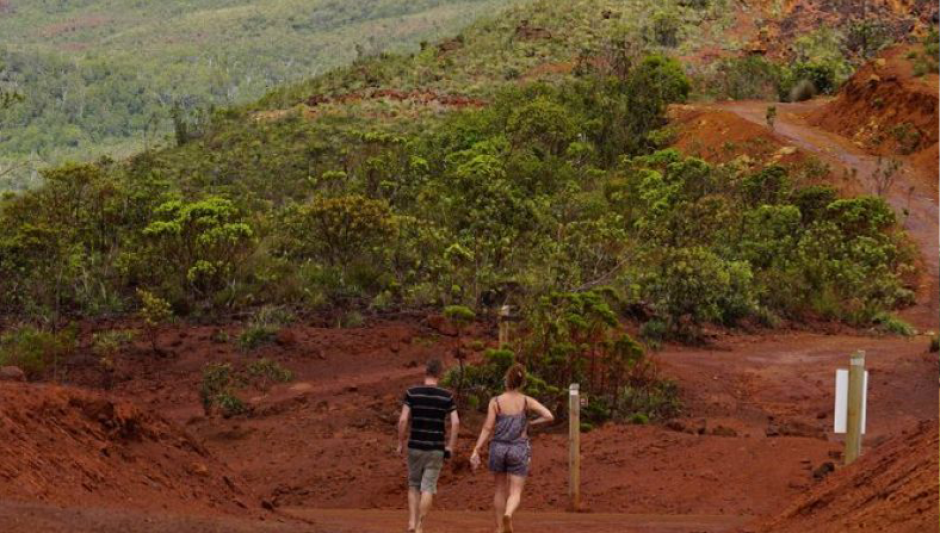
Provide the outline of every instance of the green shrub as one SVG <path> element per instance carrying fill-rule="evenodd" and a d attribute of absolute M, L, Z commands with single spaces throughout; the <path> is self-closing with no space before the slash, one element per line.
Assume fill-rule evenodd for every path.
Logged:
<path fill-rule="evenodd" d="M 340 315 L 339 322 L 339 328 L 357 328 L 362 327 L 365 323 L 365 318 L 361 313 L 355 310 L 351 310 Z"/>
<path fill-rule="evenodd" d="M 247 411 L 247 407 L 236 395 L 236 391 L 245 384 L 236 374 L 231 364 L 214 363 L 205 366 L 203 370 L 203 377 L 200 389 L 200 397 L 205 411 L 208 416 L 217 408 L 221 414 L 227 418 Z"/>
<path fill-rule="evenodd" d="M 287 309 L 276 306 L 264 306 L 254 314 L 248 325 L 238 337 L 238 343 L 245 350 L 253 350 L 275 341 L 278 333 L 282 328 L 294 320 L 293 316 Z"/>
<path fill-rule="evenodd" d="M 704 85 L 705 91 L 717 98 L 728 98 L 736 100 L 753 99 L 774 99 L 778 97 L 784 76 L 784 70 L 778 65 L 760 56 L 752 55 L 748 55 L 741 57 L 724 58 L 718 61 L 715 65 L 713 72 L 705 74 L 701 81 Z"/>
<path fill-rule="evenodd" d="M 617 412 L 625 414 L 626 419 L 631 420 L 638 416 L 647 421 L 659 421 L 668 420 L 677 416 L 681 413 L 682 405 L 677 384 L 671 381 L 657 378 L 650 380 L 642 386 L 629 386 L 625 387 L 617 400 Z"/>
<path fill-rule="evenodd" d="M 30 378 L 36 378 L 42 376 L 51 366 L 55 374 L 53 379 L 58 379 L 58 365 L 73 353 L 76 347 L 77 339 L 77 328 L 73 326 L 57 332 L 46 331 L 32 326 L 22 326 L 10 330 L 0 335 L 0 366 L 17 366 Z"/>
<path fill-rule="evenodd" d="M 248 365 L 247 369 L 247 373 L 249 377 L 256 381 L 260 381 L 260 385 L 262 389 L 266 389 L 272 383 L 285 383 L 293 380 L 293 372 L 285 368 L 276 362 L 265 358 L 263 358 Z"/>
<path fill-rule="evenodd" d="M 884 22 L 874 19 L 866 19 L 852 24 L 847 31 L 846 40 L 846 45 L 849 50 L 855 53 L 863 60 L 868 60 L 872 58 L 881 50 L 893 42 L 890 29 Z"/>
<path fill-rule="evenodd" d="M 93 335 L 92 342 L 92 348 L 96 355 L 103 357 L 114 355 L 126 347 L 134 341 L 136 334 L 133 330 L 108 330 L 110 331 L 97 332 Z"/>
<path fill-rule="evenodd" d="M 248 409 L 247 405 L 240 399 L 232 393 L 228 391 L 218 394 L 215 401 L 223 417 L 227 418 L 246 413 Z"/>
<path fill-rule="evenodd" d="M 680 40 L 681 23 L 678 16 L 674 13 L 670 11 L 659 11 L 653 15 L 651 27 L 652 41 L 660 46 L 671 48 L 678 47 Z"/>
<path fill-rule="evenodd" d="M 907 337 L 913 336 L 917 334 L 916 329 L 908 323 L 897 317 L 887 313 L 879 313 L 871 320 L 881 331 L 892 334 Z"/>
<path fill-rule="evenodd" d="M 464 306 L 454 305 L 445 307 L 443 315 L 449 320 L 458 325 L 463 326 L 470 324 L 476 317 L 476 313 L 472 310 Z"/>
<path fill-rule="evenodd" d="M 920 53 L 915 53 L 913 60 L 913 71 L 916 76 L 922 76 L 929 73 L 936 73 L 940 72 L 940 36 L 936 27 L 932 27 L 922 41 L 923 49 Z"/>
<path fill-rule="evenodd" d="M 668 327 L 665 321 L 657 319 L 651 319 L 642 325 L 639 333 L 641 338 L 652 348 L 657 349 L 661 346 L 662 342 L 666 340 L 668 333 Z"/>
<path fill-rule="evenodd" d="M 137 294 L 141 304 L 138 314 L 143 321 L 151 343 L 152 350 L 155 354 L 160 353 L 157 343 L 158 330 L 162 326 L 172 321 L 174 316 L 169 302 L 146 290 L 142 289 L 138 289 Z"/>
<path fill-rule="evenodd" d="M 274 342 L 280 327 L 263 324 L 256 324 L 252 323 L 238 336 L 238 343 L 241 348 L 249 351 Z"/>
<path fill-rule="evenodd" d="M 503 349 L 488 349 L 484 354 L 483 361 L 479 364 L 453 368 L 446 373 L 442 381 L 443 386 L 455 388 L 461 387 L 463 392 L 474 404 L 485 410 L 489 403 L 489 399 L 502 393 L 504 389 L 503 379 L 506 371 L 516 362 L 515 354 L 511 351 Z M 540 385 L 545 384 L 529 373 L 526 393 L 536 397 L 544 397 L 545 390 L 540 390 Z"/>

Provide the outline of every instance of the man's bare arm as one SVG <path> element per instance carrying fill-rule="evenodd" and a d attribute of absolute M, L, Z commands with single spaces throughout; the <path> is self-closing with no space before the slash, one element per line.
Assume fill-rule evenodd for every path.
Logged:
<path fill-rule="evenodd" d="M 453 453 L 456 448 L 458 438 L 459 434 L 460 422 L 458 412 L 455 410 L 450 413 L 450 431 L 449 444 L 448 449 Z"/>
<path fill-rule="evenodd" d="M 408 405 L 403 405 L 400 417 L 398 423 L 398 445 L 397 450 L 399 454 L 404 450 L 407 441 L 411 410 Z"/>

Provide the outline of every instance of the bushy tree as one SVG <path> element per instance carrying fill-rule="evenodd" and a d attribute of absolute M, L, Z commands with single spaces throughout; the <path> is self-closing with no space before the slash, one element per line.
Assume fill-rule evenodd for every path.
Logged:
<path fill-rule="evenodd" d="M 287 222 L 291 239 L 290 252 L 297 257 L 309 260 L 321 260 L 330 265 L 345 270 L 349 265 L 366 258 L 373 247 L 380 246 L 393 232 L 393 221 L 387 202 L 371 199 L 361 195 L 346 195 L 338 197 L 315 197 L 310 202 L 299 207 Z"/>
<path fill-rule="evenodd" d="M 193 297 L 205 299 L 211 298 L 221 291 L 234 285 L 239 268 L 251 251 L 254 232 L 232 201 L 218 197 L 210 197 L 203 200 L 188 202 L 177 200 L 167 202 L 157 207 L 154 212 L 155 220 L 143 229 L 143 234 L 153 246 L 149 259 L 155 271 L 166 276 L 162 281 L 172 284 L 166 288 L 185 301 Z"/>
<path fill-rule="evenodd" d="M 742 261 L 725 261 L 703 246 L 683 248 L 665 249 L 653 253 L 653 265 L 643 281 L 644 293 L 654 306 L 657 313 L 665 317 L 670 328 L 678 334 L 695 336 L 697 327 L 706 322 L 717 322 L 732 321 L 754 304 L 751 283 L 753 276 L 749 263 Z"/>

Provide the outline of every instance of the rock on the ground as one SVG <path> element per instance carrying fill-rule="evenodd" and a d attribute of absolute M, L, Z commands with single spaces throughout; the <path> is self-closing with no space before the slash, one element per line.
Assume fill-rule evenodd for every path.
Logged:
<path fill-rule="evenodd" d="M 13 366 L 0 367 L 0 381 L 11 381 L 22 382 L 26 381 L 26 375 L 19 367 Z"/>

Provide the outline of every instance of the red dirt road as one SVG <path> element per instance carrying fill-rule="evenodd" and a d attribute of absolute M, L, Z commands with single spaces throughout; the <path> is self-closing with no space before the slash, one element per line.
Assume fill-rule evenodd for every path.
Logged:
<path fill-rule="evenodd" d="M 0 529 L 6 533 L 229 533 L 401 533 L 408 517 L 401 510 L 342 510 L 288 509 L 279 517 L 273 517 L 263 522 L 222 516 L 178 515 L 166 512 L 161 513 L 97 508 L 65 508 L 0 501 Z M 539 531 L 543 533 L 567 533 L 573 531 L 588 533 L 717 533 L 731 530 L 744 523 L 744 518 L 721 516 L 668 516 L 601 514 L 535 513 L 520 512 L 515 522 L 519 531 Z M 432 515 L 426 528 L 429 533 L 437 532 L 490 533 L 492 529 L 490 513 L 478 512 L 442 511 Z"/>
<path fill-rule="evenodd" d="M 724 516 L 667 516 L 611 514 L 577 514 L 553 512 L 528 513 L 521 511 L 514 524 L 518 531 L 538 531 L 542 533 L 567 533 L 576 531 L 586 533 L 716 533 L 726 531 L 744 523 L 744 519 Z M 363 533 L 400 533 L 403 529 L 403 520 L 407 518 L 402 511 L 301 510 L 290 509 L 286 513 L 307 519 L 328 529 L 348 527 Z M 492 514 L 485 512 L 457 512 L 436 512 L 430 517 L 427 532 L 491 533 L 494 528 Z"/>

